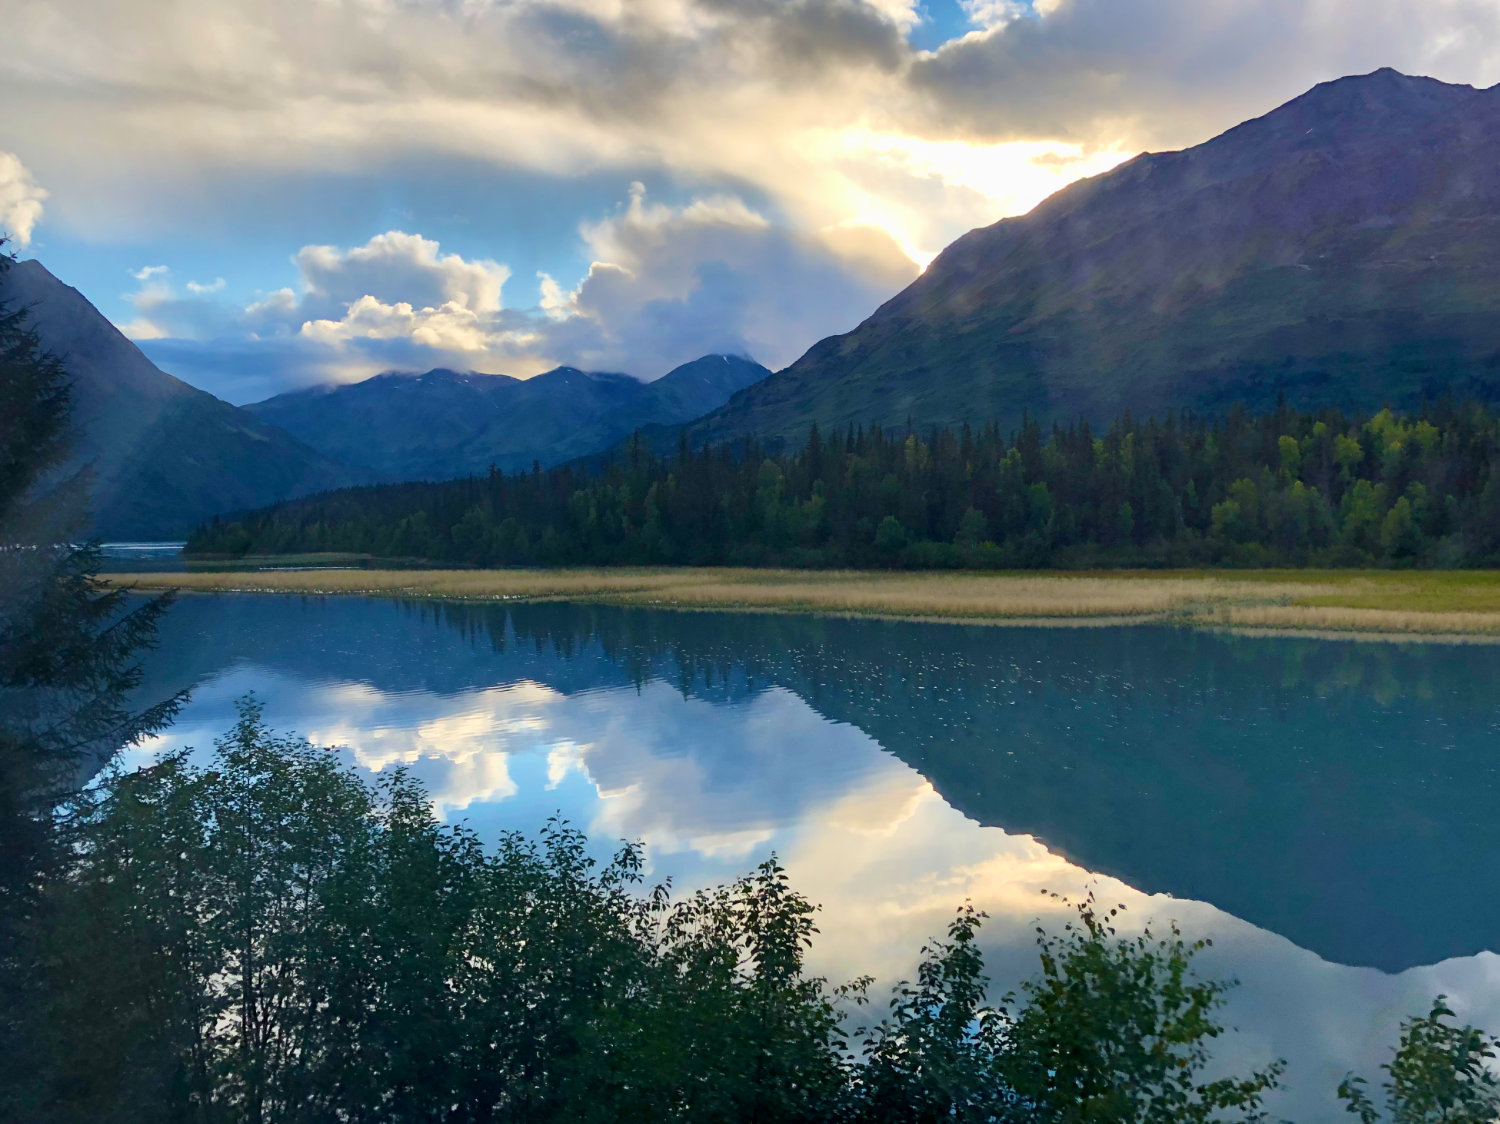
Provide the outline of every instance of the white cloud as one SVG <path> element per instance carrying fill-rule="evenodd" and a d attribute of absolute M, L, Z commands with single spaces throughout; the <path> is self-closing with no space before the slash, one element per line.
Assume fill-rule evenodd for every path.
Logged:
<path fill-rule="evenodd" d="M 295 256 L 306 292 L 293 303 L 279 293 L 249 310 L 255 317 L 280 319 L 305 339 L 333 347 L 393 340 L 428 352 L 426 361 L 527 376 L 560 364 L 656 377 L 679 364 L 709 353 L 747 353 L 772 366 L 784 365 L 829 331 L 848 329 L 917 274 L 917 266 L 880 230 L 855 226 L 804 236 L 777 226 L 733 194 L 707 195 L 677 208 L 650 202 L 636 182 L 622 211 L 581 227 L 580 234 L 594 261 L 586 277 L 571 291 L 546 274 L 539 276 L 537 306 L 527 313 L 503 311 L 499 291 L 508 274 L 504 266 L 439 254 L 438 243 L 394 231 L 354 251 L 311 246 Z"/>
<path fill-rule="evenodd" d="M 425 308 L 454 305 L 477 314 L 496 312 L 501 308 L 502 289 L 510 270 L 493 260 L 466 260 L 456 253 L 442 254 L 436 241 L 395 229 L 371 238 L 365 245 L 347 249 L 318 245 L 304 247 L 295 257 L 304 290 L 301 307 L 308 311 L 344 309 L 363 298 L 372 297 L 382 302 L 406 302 Z"/>
<path fill-rule="evenodd" d="M 0 129 L 49 153 L 49 165 L 66 171 L 74 221 L 99 232 L 181 229 L 183 207 L 260 180 L 324 174 L 415 178 L 438 157 L 545 176 L 662 173 L 689 189 L 744 185 L 739 194 L 772 200 L 773 222 L 806 231 L 877 219 L 901 245 L 933 253 L 968 227 L 1000 217 L 986 196 L 961 189 L 938 203 L 926 177 L 895 174 L 888 161 L 862 161 L 845 146 L 808 143 L 811 138 L 848 128 L 899 134 L 922 120 L 925 90 L 914 97 L 905 78 L 915 54 L 902 37 L 921 15 L 916 0 L 538 0 L 511 4 L 306 4 L 296 0 L 216 0 L 177 9 L 164 21 L 149 0 L 57 0 L 24 10 L 6 29 L 15 48 L 0 60 L 0 95 L 33 110 Z M 105 90 L 108 96 L 79 98 L 78 89 Z"/>
<path fill-rule="evenodd" d="M 1030 14 L 1031 8 L 1021 0 L 959 0 L 960 7 L 973 25 L 986 30 L 1002 27 L 1014 20 Z"/>
<path fill-rule="evenodd" d="M 275 290 L 239 309 L 219 296 L 227 287 L 222 277 L 209 284 L 188 281 L 186 294 L 178 293 L 165 278 L 165 267 L 151 267 L 133 274 L 144 283 L 131 299 L 137 316 L 121 328 L 134 339 L 191 341 L 233 349 L 260 349 L 284 367 L 291 382 L 363 377 L 389 367 L 456 362 L 480 368 L 499 343 L 522 338 L 502 328 L 502 290 L 510 271 L 495 261 L 442 253 L 438 242 L 394 229 L 349 249 L 317 244 L 303 247 L 292 259 L 299 276 L 299 286 Z M 231 387 L 214 383 L 215 373 L 186 370 L 218 393 L 241 398 Z M 179 352 L 181 359 L 212 361 L 212 355 Z M 254 386 L 264 389 L 264 375 L 255 376 Z"/>
<path fill-rule="evenodd" d="M 222 276 L 211 283 L 187 282 L 188 298 L 173 290 L 166 266 L 149 266 L 132 274 L 144 284 L 132 298 L 139 319 L 131 326 L 136 338 L 207 338 L 208 333 L 231 329 L 259 334 L 296 333 L 327 344 L 363 337 L 374 339 L 411 338 L 424 347 L 454 352 L 485 351 L 488 327 L 502 308 L 502 290 L 510 271 L 498 262 L 442 253 L 439 242 L 394 229 L 348 249 L 327 245 L 305 245 L 292 259 L 299 276 L 298 287 L 275 290 L 238 311 L 219 301 L 203 300 L 227 289 Z"/>
<path fill-rule="evenodd" d="M 993 25 L 913 62 L 909 82 L 930 99 L 924 136 L 945 135 L 971 143 L 1016 139 L 1049 139 L 1136 150 L 1180 147 L 1197 143 L 1249 117 L 1263 113 L 1322 81 L 1388 66 L 1449 81 L 1488 85 L 1500 78 L 1500 7 L 1490 0 L 1300 0 L 1213 0 L 1053 0 L 1035 6 L 1037 18 L 1004 19 L 1004 0 L 973 0 L 970 11 L 991 14 Z"/>
<path fill-rule="evenodd" d="M 33 232 L 43 213 L 43 204 L 49 193 L 40 187 L 18 157 L 10 152 L 0 151 L 0 234 L 9 237 L 22 247 L 29 246 Z"/>
<path fill-rule="evenodd" d="M 444 252 L 435 240 L 399 231 L 386 232 L 355 248 L 309 245 L 293 256 L 300 282 L 235 309 L 214 297 L 220 287 L 189 284 L 180 295 L 162 278 L 146 272 L 127 333 L 140 340 L 232 338 L 275 348 L 278 367 L 298 382 L 361 378 L 385 369 L 442 366 L 528 376 L 562 364 L 654 377 L 707 353 L 746 353 L 773 367 L 787 364 L 829 331 L 847 330 L 916 275 L 917 265 L 879 228 L 855 223 L 804 234 L 777 225 L 733 194 L 707 195 L 677 207 L 650 202 L 637 182 L 619 211 L 580 228 L 580 239 L 594 263 L 571 291 L 549 275 L 540 274 L 535 307 L 507 309 L 501 295 L 510 271 L 500 263 Z"/>
<path fill-rule="evenodd" d="M 587 276 L 565 300 L 557 290 L 543 287 L 548 309 L 568 312 L 551 334 L 558 346 L 575 348 L 576 365 L 640 370 L 656 374 L 705 353 L 746 352 L 774 369 L 787 364 L 823 335 L 850 329 L 878 305 L 916 276 L 917 266 L 882 229 L 858 224 L 803 234 L 775 225 L 734 196 L 709 196 L 679 208 L 650 203 L 637 183 L 623 212 L 584 226 L 582 234 L 595 259 Z"/>
<path fill-rule="evenodd" d="M 298 295 L 292 288 L 283 288 L 273 291 L 258 301 L 253 302 L 245 308 L 246 315 L 252 324 L 264 321 L 290 321 L 296 318 L 298 307 Z"/>
<path fill-rule="evenodd" d="M 554 319 L 562 319 L 569 315 L 573 298 L 572 294 L 567 291 L 551 276 L 540 270 L 537 274 L 540 298 L 539 305 L 543 313 Z"/>
<path fill-rule="evenodd" d="M 134 319 L 119 325 L 121 331 L 133 340 L 146 341 L 177 338 L 206 339 L 240 334 L 243 316 L 239 311 L 208 299 L 223 288 L 222 282 L 208 287 L 187 283 L 190 296 L 179 293 L 173 284 L 169 267 L 159 264 L 132 271 L 130 275 L 141 283 L 139 288 L 127 297 L 134 311 Z"/>
<path fill-rule="evenodd" d="M 889 22 L 903 30 L 908 30 L 922 21 L 921 0 L 864 0 L 867 4 Z"/>
<path fill-rule="evenodd" d="M 338 344 L 357 339 L 380 340 L 406 340 L 439 353 L 484 356 L 500 338 L 491 329 L 491 319 L 457 301 L 444 302 L 441 306 L 416 307 L 405 301 L 387 303 L 366 294 L 350 304 L 341 318 L 305 321 L 298 330 L 302 336 L 326 344 Z"/>

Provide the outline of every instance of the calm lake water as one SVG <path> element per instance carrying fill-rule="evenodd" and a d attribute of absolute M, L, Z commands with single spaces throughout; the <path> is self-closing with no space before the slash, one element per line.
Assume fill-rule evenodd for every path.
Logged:
<path fill-rule="evenodd" d="M 1188 935 L 1214 937 L 1203 970 L 1238 979 L 1218 1057 L 1235 1068 L 1288 1058 L 1287 1087 L 1271 1107 L 1296 1121 L 1346 1120 L 1332 1093 L 1351 1066 L 1377 1078 L 1400 1019 L 1445 992 L 1461 1017 L 1500 1032 L 1500 899 L 1492 884 L 1500 852 L 1500 648 L 1236 637 L 1164 628 L 991 628 L 725 613 L 680 613 L 565 605 L 471 606 L 361 599 L 225 595 L 184 597 L 171 614 L 149 672 L 152 692 L 193 685 L 193 700 L 174 727 L 137 756 L 181 746 L 206 747 L 232 723 L 234 699 L 255 691 L 271 724 L 344 751 L 368 771 L 405 763 L 427 783 L 442 815 L 487 833 L 538 827 L 557 811 L 594 835 L 602 853 L 620 838 L 645 840 L 653 872 L 683 888 L 732 878 L 776 851 L 801 890 L 823 905 L 812 967 L 838 981 L 868 971 L 887 983 L 913 970 L 919 948 L 968 898 L 990 914 L 983 941 L 997 996 L 1034 971 L 1033 925 L 1065 919 L 1043 889 L 1126 904 L 1131 923 L 1178 921 Z"/>

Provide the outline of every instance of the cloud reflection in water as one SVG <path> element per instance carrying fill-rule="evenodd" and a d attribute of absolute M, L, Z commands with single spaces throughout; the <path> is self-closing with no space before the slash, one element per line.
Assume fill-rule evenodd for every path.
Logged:
<path fill-rule="evenodd" d="M 867 971 L 887 982 L 912 970 L 920 944 L 941 931 L 965 898 L 991 915 L 984 932 L 988 965 L 1001 991 L 1034 971 L 1033 923 L 1065 916 L 1042 889 L 1077 897 L 1092 887 L 1104 902 L 1126 904 L 1128 926 L 1176 919 L 1190 936 L 1212 935 L 1207 970 L 1241 979 L 1227 1014 L 1239 1032 L 1220 1041 L 1223 1064 L 1242 1069 L 1279 1055 L 1289 1058 L 1288 1087 L 1274 1111 L 1302 1121 L 1341 1118 L 1332 1090 L 1350 1067 L 1374 1074 L 1403 1015 L 1422 1009 L 1438 991 L 1452 996 L 1461 1017 L 1500 1030 L 1500 958 L 1486 952 L 1394 973 L 1336 964 L 1203 902 L 1148 894 L 1069 861 L 1030 836 L 981 825 L 954 808 L 925 777 L 856 725 L 831 721 L 798 691 L 765 678 L 676 666 L 587 642 L 555 647 L 502 637 L 491 650 L 425 616 L 399 616 L 390 604 L 366 608 L 382 629 L 411 629 L 413 655 L 399 667 L 375 665 L 398 657 L 349 643 L 319 663 L 317 628 L 351 607 L 303 608 L 302 644 L 291 645 L 272 627 L 259 648 L 239 631 L 241 650 L 199 662 L 181 673 L 198 683 L 193 702 L 170 732 L 146 750 L 208 744 L 231 724 L 234 699 L 252 689 L 265 700 L 268 721 L 325 745 L 345 745 L 354 762 L 369 772 L 405 764 L 428 786 L 442 814 L 488 835 L 511 827 L 532 831 L 558 810 L 591 833 L 602 854 L 621 838 L 645 841 L 652 873 L 684 889 L 733 877 L 776 850 L 799 888 L 823 906 L 811 966 L 837 981 Z M 1130 694 L 1109 696 L 1109 728 L 1127 730 L 1138 720 Z M 1049 681 L 1086 701 L 1096 682 L 1075 668 Z M 949 714 L 963 714 L 959 689 L 944 685 Z M 892 693 L 870 692 L 871 705 L 896 706 Z M 215 601 L 190 606 L 208 624 Z M 1464 709 L 1452 704 L 1440 712 L 1449 723 Z M 1043 739 L 1031 760 L 1043 760 L 1051 743 Z"/>

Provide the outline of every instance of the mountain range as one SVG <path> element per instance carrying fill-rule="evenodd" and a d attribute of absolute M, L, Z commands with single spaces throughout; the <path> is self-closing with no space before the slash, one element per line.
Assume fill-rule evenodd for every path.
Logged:
<path fill-rule="evenodd" d="M 381 480 L 457 477 L 496 466 L 512 471 L 593 454 L 616 444 L 637 428 L 677 427 L 723 404 L 731 394 L 771 373 L 740 356 L 706 355 L 649 384 L 626 375 L 589 373 L 566 367 L 526 380 L 437 369 L 420 375 L 392 372 L 352 384 L 332 384 L 284 394 L 247 407 L 235 407 L 160 370 L 79 292 L 53 276 L 40 261 L 26 259 L 0 272 L 0 302 L 25 309 L 43 347 L 61 357 L 73 382 L 74 449 L 66 471 L 88 466 L 92 476 L 93 534 L 104 539 L 172 540 L 214 515 L 255 508 L 319 491 Z"/>
<path fill-rule="evenodd" d="M 0 301 L 30 309 L 30 323 L 44 347 L 62 358 L 73 383 L 73 419 L 77 434 L 69 468 L 92 467 L 93 533 L 105 539 L 172 539 L 184 537 L 199 522 L 216 513 L 265 505 L 299 495 L 361 482 L 367 475 L 339 463 L 253 415 L 161 371 L 77 290 L 56 279 L 39 261 L 27 259 L 0 271 Z"/>
<path fill-rule="evenodd" d="M 738 395 L 691 430 L 695 443 L 748 435 L 795 436 L 818 424 L 885 426 L 998 422 L 1008 430 L 1027 414 L 1044 422 L 1185 410 L 1219 412 L 1237 403 L 1262 411 L 1282 397 L 1296 406 L 1373 409 L 1450 395 L 1494 399 L 1500 391 L 1500 87 L 1482 90 L 1384 70 L 1319 85 L 1292 102 L 1191 149 L 1141 155 L 1108 173 L 1072 184 L 1025 215 L 970 232 L 945 249 L 918 279 L 851 332 L 820 341 L 793 365 Z"/>
<path fill-rule="evenodd" d="M 732 394 L 768 376 L 770 371 L 749 359 L 731 355 L 710 355 L 683 365 L 650 383 L 622 374 L 586 372 L 565 366 L 528 379 L 436 369 L 417 375 L 390 372 L 353 384 L 319 386 L 283 394 L 245 408 L 332 457 L 384 480 L 443 479 L 484 472 L 492 465 L 504 471 L 528 470 L 535 462 L 547 467 L 609 448 L 639 429 L 682 425 L 724 404 Z"/>
<path fill-rule="evenodd" d="M 497 467 L 510 471 L 591 456 L 644 429 L 659 446 L 685 430 L 694 444 L 744 437 L 800 437 L 813 423 L 886 427 L 997 423 L 1008 431 L 1028 415 L 1045 423 L 1247 408 L 1410 407 L 1439 397 L 1500 399 L 1500 90 L 1448 84 L 1386 70 L 1321 84 L 1297 99 L 1191 149 L 1145 155 L 1054 194 L 1028 214 L 967 233 L 941 253 L 918 279 L 847 334 L 826 338 L 778 374 L 737 356 L 707 356 L 652 382 L 564 367 L 527 380 L 440 369 L 296 391 L 239 409 L 161 372 L 81 296 L 33 261 L 18 263 L 0 279 L 0 298 L 31 306 L 44 345 L 64 356 L 77 382 L 78 460 L 95 463 L 99 535 L 150 538 L 180 536 L 202 518 L 360 481 L 453 477 Z"/>

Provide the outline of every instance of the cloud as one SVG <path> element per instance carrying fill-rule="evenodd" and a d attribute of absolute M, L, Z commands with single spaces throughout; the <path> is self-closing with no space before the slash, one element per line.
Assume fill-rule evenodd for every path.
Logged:
<path fill-rule="evenodd" d="M 254 184 L 322 174 L 377 175 L 399 186 L 441 161 L 478 163 L 499 170 L 569 179 L 613 170 L 624 179 L 650 174 L 699 195 L 727 189 L 743 197 L 768 200 L 772 221 L 807 233 L 850 222 L 882 226 L 907 252 L 929 256 L 966 229 L 1003 215 L 988 190 L 935 190 L 931 174 L 831 140 L 844 130 L 901 138 L 931 127 L 927 88 L 911 89 L 910 70 L 920 55 L 904 39 L 922 13 L 915 0 L 533 0 L 522 3 L 303 3 L 298 0 L 221 0 L 183 7 L 164 21 L 149 0 L 60 0 L 22 10 L 6 28 L 13 49 L 0 64 L 0 96 L 29 110 L 0 126 L 0 137 L 37 146 L 67 182 L 70 214 L 80 228 L 108 235 L 181 229 L 185 209 L 207 209 L 227 191 L 243 192 L 254 211 Z M 492 214 L 468 219 L 504 223 L 506 199 L 496 198 Z M 1057 169 L 1051 186 L 1067 183 L 1066 169 Z"/>
<path fill-rule="evenodd" d="M 1262 0 L 1056 0 L 1036 5 L 1038 15 L 1016 18 L 1006 0 L 970 0 L 969 10 L 988 30 L 966 36 L 912 62 L 909 85 L 927 98 L 926 135 L 943 134 L 973 143 L 1044 138 L 1135 149 L 1181 147 L 1202 141 L 1239 121 L 1265 112 L 1321 81 L 1386 66 L 1454 81 L 1488 84 L 1500 77 L 1500 7 L 1486 0 L 1279 0 L 1269 4 Z"/>
<path fill-rule="evenodd" d="M 209 284 L 188 282 L 186 295 L 173 289 L 165 266 L 150 267 L 132 274 L 144 284 L 131 298 L 136 317 L 121 328 L 138 342 L 173 341 L 147 348 L 161 362 L 175 362 L 179 372 L 213 391 L 243 402 L 260 390 L 276 391 L 307 382 L 362 377 L 393 366 L 431 366 L 448 360 L 479 367 L 498 345 L 513 338 L 502 309 L 502 291 L 510 271 L 495 261 L 442 253 L 438 242 L 394 229 L 352 248 L 309 244 L 293 256 L 299 284 L 274 291 L 238 309 L 219 295 L 228 287 L 222 277 Z M 268 366 L 280 372 L 280 386 L 264 376 Z M 223 355 L 222 369 L 215 370 L 216 352 Z M 246 369 L 256 372 L 247 385 Z"/>
<path fill-rule="evenodd" d="M 405 301 L 386 303 L 373 296 L 366 295 L 351 303 L 341 318 L 312 320 L 302 323 L 298 332 L 304 337 L 331 346 L 358 340 L 393 340 L 406 341 L 444 356 L 451 355 L 484 356 L 508 338 L 492 317 L 476 311 L 457 301 L 444 302 L 441 306 L 416 307 Z"/>
<path fill-rule="evenodd" d="M 367 297 L 383 303 L 404 302 L 426 308 L 452 305 L 479 314 L 498 312 L 501 307 L 501 291 L 510 273 L 505 266 L 490 260 L 466 260 L 456 253 L 442 254 L 437 241 L 395 230 L 372 237 L 365 245 L 347 249 L 317 245 L 303 247 L 294 258 L 304 288 L 297 314 L 309 317 L 342 310 Z"/>
<path fill-rule="evenodd" d="M 229 305 L 235 262 L 213 263 L 232 283 L 221 292 L 155 290 L 138 334 L 206 343 L 205 323 L 232 320 L 236 356 L 260 340 L 288 383 L 433 362 L 530 375 L 556 361 L 654 374 L 706 350 L 744 350 L 777 367 L 822 336 L 851 327 L 958 234 L 1029 208 L 1052 191 L 1146 149 L 1193 145 L 1330 77 L 1388 66 L 1486 85 L 1500 77 L 1500 6 L 1485 0 L 963 0 L 952 40 L 927 51 L 909 37 L 933 20 L 916 0 L 520 0 L 516 2 L 216 0 L 174 8 L 166 20 L 153 0 L 57 0 L 13 13 L 0 66 L 0 99 L 27 109 L 0 122 L 0 144 L 27 153 L 54 191 L 48 221 L 99 239 L 188 238 L 195 224 L 219 225 L 231 197 L 245 257 L 273 243 L 277 257 L 319 237 L 345 246 L 305 245 L 285 290 Z M 600 219 L 598 194 L 577 205 L 580 257 L 524 255 L 538 203 L 535 184 L 621 184 L 640 179 L 669 203 L 636 198 Z M 335 195 L 337 184 L 380 182 L 349 230 L 293 229 L 298 187 Z M 447 169 L 464 169 L 487 188 L 434 194 Z M 509 267 L 538 284 L 516 295 Z M 433 230 L 463 253 L 441 253 Z M 401 227 L 357 245 L 369 231 Z"/>
<path fill-rule="evenodd" d="M 442 156 L 569 178 L 609 168 L 630 175 L 663 170 L 685 184 L 751 184 L 803 229 L 818 229 L 877 210 L 901 217 L 896 240 L 934 252 L 968 226 L 1000 217 L 985 193 L 956 195 L 924 221 L 923 178 L 852 162 L 846 145 L 809 145 L 807 139 L 845 130 L 985 147 L 1007 139 L 1125 149 L 1194 143 L 1321 80 L 1390 64 L 1464 82 L 1500 78 L 1500 10 L 1483 0 L 962 0 L 975 30 L 929 53 L 906 40 L 924 12 L 914 0 L 536 0 L 520 3 L 306 3 L 301 0 L 216 0 L 175 8 L 166 20 L 153 0 L 57 0 L 21 7 L 7 22 L 9 51 L 0 63 L 0 97 L 28 109 L 0 126 L 0 141 L 34 147 L 67 182 L 70 208 L 82 221 L 114 226 L 179 222 L 181 201 L 208 184 L 317 169 L 401 176 Z"/>
<path fill-rule="evenodd" d="M 547 274 L 539 275 L 535 303 L 511 310 L 501 299 L 510 272 L 502 263 L 443 252 L 437 241 L 395 230 L 353 248 L 311 245 L 292 256 L 299 282 L 235 309 L 217 295 L 222 286 L 193 286 L 183 295 L 153 270 L 133 298 L 136 317 L 125 328 L 138 341 L 184 340 L 222 347 L 227 359 L 221 372 L 202 369 L 213 362 L 213 346 L 152 345 L 147 351 L 178 374 L 241 402 L 268 385 L 263 368 L 275 368 L 288 384 L 361 378 L 385 370 L 442 366 L 528 376 L 563 364 L 653 378 L 706 353 L 746 353 L 771 366 L 786 365 L 828 332 L 848 330 L 917 275 L 917 266 L 881 228 L 852 224 L 804 234 L 778 225 L 733 194 L 708 195 L 675 207 L 649 201 L 642 185 L 634 184 L 620 209 L 580 228 L 579 237 L 593 264 L 571 290 Z M 252 353 L 260 347 L 267 356 L 250 389 L 227 353 Z"/>
<path fill-rule="evenodd" d="M 1032 8 L 1021 0 L 959 0 L 959 6 L 974 26 L 987 30 L 998 28 L 1032 13 Z"/>
<path fill-rule="evenodd" d="M 207 298 L 218 292 L 218 288 L 188 285 L 190 295 L 181 295 L 172 284 L 170 268 L 165 265 L 145 267 L 130 274 L 142 284 L 128 299 L 134 313 L 133 319 L 119 325 L 122 332 L 137 342 L 176 338 L 202 340 L 238 336 L 244 333 L 244 314 L 239 310 Z"/>
<path fill-rule="evenodd" d="M 32 234 L 43 213 L 43 204 L 49 193 L 40 187 L 18 157 L 10 152 L 0 151 L 0 233 L 24 247 L 30 244 Z"/>
<path fill-rule="evenodd" d="M 679 208 L 649 203 L 637 183 L 623 212 L 584 227 L 583 235 L 595 258 L 587 276 L 567 298 L 543 282 L 548 311 L 566 313 L 547 334 L 555 347 L 569 351 L 576 365 L 627 369 L 655 374 L 707 353 L 745 353 L 774 368 L 788 364 L 823 335 L 852 328 L 882 302 L 914 278 L 918 268 L 883 230 L 858 225 L 805 234 L 778 227 L 733 196 L 708 197 Z"/>
<path fill-rule="evenodd" d="M 300 278 L 299 291 L 280 289 L 245 309 L 245 321 L 259 335 L 292 333 L 313 347 L 318 371 L 337 365 L 340 353 L 350 360 L 342 370 L 350 377 L 363 376 L 402 360 L 428 366 L 444 363 L 481 368 L 496 351 L 515 338 L 502 313 L 502 290 L 509 276 L 508 267 L 489 259 L 466 259 L 457 253 L 442 253 L 439 242 L 395 229 L 376 236 L 363 245 L 346 249 L 324 245 L 304 246 L 293 258 Z"/>

